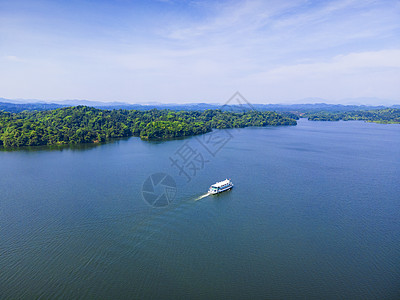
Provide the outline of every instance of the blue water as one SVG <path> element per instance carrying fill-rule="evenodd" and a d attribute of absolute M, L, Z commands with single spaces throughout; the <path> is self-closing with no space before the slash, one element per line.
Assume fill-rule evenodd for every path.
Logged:
<path fill-rule="evenodd" d="M 212 299 L 400 299 L 400 126 L 353 122 L 311 122 L 302 119 L 293 127 L 252 128 L 224 131 L 221 136 L 229 137 L 216 153 L 203 143 L 212 135 L 157 143 L 132 138 L 103 145 L 66 148 L 38 148 L 0 153 L 0 299 L 96 298 L 101 299 L 136 298 L 171 299 L 187 298 Z M 142 196 L 143 184 L 150 175 L 160 172 L 168 174 L 176 183 L 176 193 L 167 207 L 150 206 Z M 199 169 L 188 178 L 172 165 L 170 158 L 178 158 L 183 149 L 196 154 Z M 235 189 L 217 196 L 203 196 L 211 183 L 230 177 L 235 184 Z M 155 194 L 164 192 L 158 188 Z"/>

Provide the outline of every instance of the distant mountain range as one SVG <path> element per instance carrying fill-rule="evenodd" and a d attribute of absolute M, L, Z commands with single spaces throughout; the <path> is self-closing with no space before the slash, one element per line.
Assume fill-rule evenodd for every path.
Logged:
<path fill-rule="evenodd" d="M 0 111 L 5 111 L 9 112 L 16 113 L 24 111 L 32 111 L 37 110 L 39 111 L 52 110 L 60 108 L 65 107 L 64 105 L 55 104 L 37 103 L 29 103 L 21 104 L 4 102 L 0 102 Z M 2 100 L 1 98 L 0 101 Z"/>
<path fill-rule="evenodd" d="M 116 109 L 139 110 L 159 109 L 182 110 L 187 110 L 191 111 L 196 110 L 200 111 L 208 109 L 220 109 L 230 111 L 247 111 L 253 109 L 263 111 L 292 112 L 306 112 L 310 113 L 322 111 L 339 112 L 361 110 L 382 109 L 390 106 L 355 105 L 328 104 L 324 103 L 304 104 L 257 104 L 249 105 L 245 104 L 241 105 L 223 105 L 215 103 L 198 103 L 176 104 L 166 104 L 154 102 L 150 103 L 131 104 L 122 102 L 103 102 L 83 100 L 72 100 L 56 101 L 53 103 L 32 99 L 26 100 L 15 100 L 0 98 L 0 110 L 16 113 L 26 110 L 30 111 L 35 110 L 51 110 L 64 107 L 83 105 L 103 109 Z M 313 101 L 318 100 L 315 98 L 308 98 L 303 101 Z M 400 108 L 400 105 L 393 105 L 392 108 Z"/>

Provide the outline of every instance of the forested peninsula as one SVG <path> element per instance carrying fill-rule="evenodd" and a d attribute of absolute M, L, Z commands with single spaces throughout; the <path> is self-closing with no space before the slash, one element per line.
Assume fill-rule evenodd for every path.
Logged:
<path fill-rule="evenodd" d="M 28 146 L 74 144 L 87 143 L 101 143 L 113 138 L 136 136 L 146 140 L 160 140 L 201 134 L 209 132 L 213 129 L 241 128 L 251 126 L 264 126 L 297 125 L 296 121 L 289 116 L 267 111 L 262 112 L 254 111 L 239 113 L 218 110 L 192 111 L 177 111 L 152 109 L 147 111 L 129 110 L 103 110 L 85 106 L 77 106 L 45 111 L 26 111 L 15 113 L 0 111 L 0 148 L 12 148 Z"/>
<path fill-rule="evenodd" d="M 386 109 L 369 110 L 365 111 L 361 110 L 356 111 L 340 112 L 329 112 L 323 111 L 316 113 L 305 114 L 305 117 L 312 121 L 337 121 L 342 120 L 346 121 L 353 120 L 358 120 L 386 124 L 400 124 L 400 109 L 392 108 L 388 108 Z"/>

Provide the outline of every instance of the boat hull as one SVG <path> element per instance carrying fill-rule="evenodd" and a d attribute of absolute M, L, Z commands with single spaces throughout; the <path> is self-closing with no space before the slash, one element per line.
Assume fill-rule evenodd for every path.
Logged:
<path fill-rule="evenodd" d="M 211 185 L 208 191 L 208 194 L 215 195 L 229 190 L 233 188 L 234 185 L 230 179 L 225 179 L 225 180 L 218 182 L 214 183 L 216 184 Z"/>
<path fill-rule="evenodd" d="M 233 184 L 232 186 L 224 188 L 225 189 L 221 189 L 215 192 L 211 191 L 209 191 L 209 194 L 214 195 L 220 194 L 221 193 L 232 189 L 233 188 Z"/>

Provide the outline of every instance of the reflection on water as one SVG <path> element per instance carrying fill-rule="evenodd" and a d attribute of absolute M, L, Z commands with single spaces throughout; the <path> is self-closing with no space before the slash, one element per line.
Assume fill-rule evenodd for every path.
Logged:
<path fill-rule="evenodd" d="M 130 138 L 115 138 L 117 139 L 112 139 L 106 142 L 100 143 L 73 144 L 65 145 L 57 145 L 35 146 L 28 146 L 17 148 L 4 148 L 0 147 L 0 151 L 7 152 L 30 151 L 28 152 L 41 151 L 65 151 L 63 150 L 79 151 L 90 150 L 97 147 L 112 143 L 117 143 L 121 141 L 125 141 L 129 139 Z"/>

